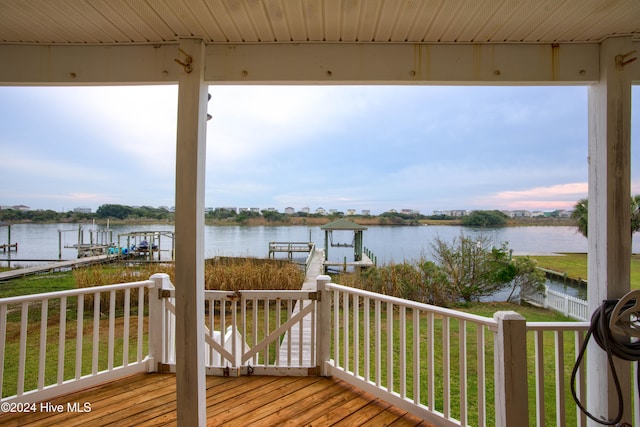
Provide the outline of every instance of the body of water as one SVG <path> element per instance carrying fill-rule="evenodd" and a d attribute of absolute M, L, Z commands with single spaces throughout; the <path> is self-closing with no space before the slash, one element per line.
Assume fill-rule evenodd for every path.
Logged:
<path fill-rule="evenodd" d="M 484 229 L 458 226 L 369 226 L 363 235 L 364 246 L 370 249 L 376 256 L 378 265 L 413 260 L 423 257 L 431 259 L 431 245 L 436 237 L 449 242 L 463 233 L 467 237 L 489 239 L 495 247 L 505 243 L 516 254 L 543 254 L 563 252 L 587 253 L 587 239 L 576 231 L 576 227 L 560 226 L 527 226 Z M 325 233 L 317 226 L 204 226 L 205 257 L 228 256 L 267 257 L 269 241 L 302 242 L 313 241 L 321 249 L 324 245 Z M 39 264 L 36 260 L 57 260 L 60 254 L 62 259 L 73 259 L 77 257 L 77 250 L 69 247 L 77 243 L 79 226 L 84 231 L 84 243 L 89 242 L 89 229 L 106 230 L 104 226 L 61 224 L 16 224 L 11 227 L 11 243 L 18 243 L 18 251 L 0 252 L 0 262 L 4 264 L 10 259 L 13 267 Z M 115 225 L 110 227 L 114 243 L 118 244 L 118 235 L 135 232 L 174 232 L 174 225 Z M 329 247 L 329 259 L 333 261 L 353 260 L 353 249 Z M 586 289 L 568 286 L 549 280 L 551 288 L 586 299 Z M 172 247 L 172 240 L 163 236 L 160 242 L 162 258 L 169 259 Z M 334 232 L 333 243 L 351 243 L 354 233 L 350 232 Z M 640 234 L 636 233 L 632 246 L 633 253 L 640 253 Z M 3 226 L 0 230 L 0 244 L 7 243 L 7 229 Z M 120 246 L 127 247 L 127 238 L 121 237 Z M 281 258 L 287 254 L 278 254 Z"/>
<path fill-rule="evenodd" d="M 540 254 L 560 252 L 587 252 L 587 239 L 577 232 L 576 227 L 560 226 L 529 226 L 483 229 L 458 226 L 370 226 L 363 234 L 364 245 L 376 255 L 379 265 L 424 257 L 431 258 L 431 245 L 436 237 L 449 242 L 463 233 L 470 237 L 487 238 L 497 247 L 504 243 L 517 254 Z M 325 233 L 317 226 L 204 226 L 205 257 L 229 256 L 268 257 L 268 243 L 272 241 L 297 242 L 313 241 L 321 249 L 324 245 Z M 18 242 L 18 251 L 0 252 L 0 261 L 9 259 L 48 260 L 58 259 L 60 251 L 62 259 L 72 259 L 77 257 L 77 250 L 68 247 L 78 242 L 78 225 L 68 224 L 16 224 L 11 227 L 11 243 Z M 118 235 L 133 232 L 174 231 L 173 225 L 111 225 L 114 243 L 118 244 Z M 329 247 L 329 260 L 340 261 L 346 256 L 351 261 L 354 249 Z M 353 232 L 334 232 L 333 243 L 351 243 Z M 164 258 L 170 257 L 171 240 L 163 237 L 160 243 Z M 636 233 L 633 240 L 632 252 L 640 253 L 640 234 Z M 0 230 L 0 245 L 7 242 L 7 229 L 3 226 Z M 85 243 L 89 241 L 89 231 L 93 225 L 83 225 Z M 17 262 L 19 264 L 32 265 L 34 261 Z M 120 244 L 126 246 L 126 239 L 122 238 Z M 106 227 L 95 227 L 102 231 Z"/>

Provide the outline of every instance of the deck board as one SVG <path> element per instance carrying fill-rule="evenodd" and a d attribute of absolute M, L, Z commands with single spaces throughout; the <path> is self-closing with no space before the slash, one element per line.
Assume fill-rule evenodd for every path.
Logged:
<path fill-rule="evenodd" d="M 310 425 L 316 426 L 331 425 L 355 426 L 360 425 L 392 425 L 400 427 L 406 426 L 429 425 L 420 419 L 339 380 L 322 377 L 278 377 L 256 376 L 235 378 L 207 377 L 207 424 L 213 426 L 285 425 L 291 426 Z M 65 405 L 65 411 L 61 413 L 0 414 L 0 426 L 41 426 L 45 425 L 86 426 L 114 425 L 129 426 L 176 425 L 175 374 L 139 374 L 55 399 L 51 403 Z M 66 405 L 73 402 L 90 402 L 91 412 L 82 413 L 66 412 Z"/>

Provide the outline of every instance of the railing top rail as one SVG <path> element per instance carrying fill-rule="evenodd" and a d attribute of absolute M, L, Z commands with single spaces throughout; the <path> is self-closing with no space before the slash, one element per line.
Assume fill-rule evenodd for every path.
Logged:
<path fill-rule="evenodd" d="M 68 290 L 25 295 L 5 298 L 0 298 L 0 305 L 28 302 L 34 302 L 49 299 L 82 295 L 93 294 L 99 292 L 106 292 L 128 289 L 143 287 L 151 288 L 155 286 L 155 282 L 152 280 L 145 280 L 143 281 L 131 282 L 125 283 L 91 287 Z"/>
<path fill-rule="evenodd" d="M 585 331 L 589 329 L 590 323 L 588 322 L 569 322 L 527 322 L 527 330 L 530 331 Z"/>
<path fill-rule="evenodd" d="M 310 247 L 315 245 L 315 243 L 311 242 L 287 242 L 285 241 L 281 242 L 273 241 L 268 243 L 271 245 L 298 245 Z"/>
<path fill-rule="evenodd" d="M 229 299 L 239 298 L 250 299 L 263 299 L 267 298 L 284 300 L 289 299 L 293 299 L 297 300 L 302 299 L 310 299 L 310 296 L 316 291 L 304 290 L 241 290 L 236 292 L 232 291 L 210 290 L 205 290 L 205 299 L 214 299 L 218 298 Z M 172 296 L 174 291 L 172 289 Z"/>
<path fill-rule="evenodd" d="M 326 285 L 326 290 L 336 290 L 361 296 L 379 300 L 390 303 L 416 309 L 462 320 L 469 321 L 489 327 L 496 327 L 498 322 L 493 319 L 486 317 L 458 311 L 441 307 L 431 305 L 380 294 L 372 292 L 340 285 L 334 283 L 330 283 Z"/>

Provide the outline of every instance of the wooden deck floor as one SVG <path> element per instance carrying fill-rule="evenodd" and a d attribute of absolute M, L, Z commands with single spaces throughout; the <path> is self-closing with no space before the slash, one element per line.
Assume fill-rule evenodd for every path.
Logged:
<path fill-rule="evenodd" d="M 281 425 L 298 426 L 302 425 L 315 426 L 343 425 L 348 426 L 425 426 L 429 424 L 358 389 L 338 380 L 320 377 L 264 377 L 256 376 L 235 378 L 207 377 L 207 418 L 209 426 L 270 426 Z M 62 405 L 62 413 L 45 412 L 37 403 L 35 414 L 0 414 L 0 426 L 37 426 L 44 425 L 87 426 L 110 425 L 133 426 L 176 425 L 175 384 L 175 374 L 139 374 L 50 401 L 51 405 Z M 83 409 L 86 402 L 90 407 L 90 412 L 79 413 L 67 410 L 70 404 Z"/>

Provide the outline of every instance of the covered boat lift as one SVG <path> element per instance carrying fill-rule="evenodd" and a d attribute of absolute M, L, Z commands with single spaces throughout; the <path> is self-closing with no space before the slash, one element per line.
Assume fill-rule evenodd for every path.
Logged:
<path fill-rule="evenodd" d="M 355 84 L 434 85 L 588 85 L 589 207 L 589 306 L 593 312 L 603 299 L 619 298 L 629 291 L 631 240 L 629 231 L 631 86 L 640 82 L 640 4 L 635 0 L 588 1 L 578 0 L 524 0 L 512 2 L 435 0 L 431 1 L 269 1 L 199 0 L 108 2 L 81 0 L 71 2 L 6 0 L 0 3 L 0 84 L 13 86 L 173 84 L 179 85 L 176 175 L 176 290 L 177 404 L 179 425 L 205 425 L 204 312 L 193 309 L 204 304 L 204 196 L 207 108 L 209 84 L 305 84 L 338 85 Z M 588 357 L 588 407 L 595 413 L 611 417 L 617 410 L 613 383 L 608 378 L 606 356 L 594 346 Z M 629 363 L 617 360 L 627 411 L 631 409 Z"/>

